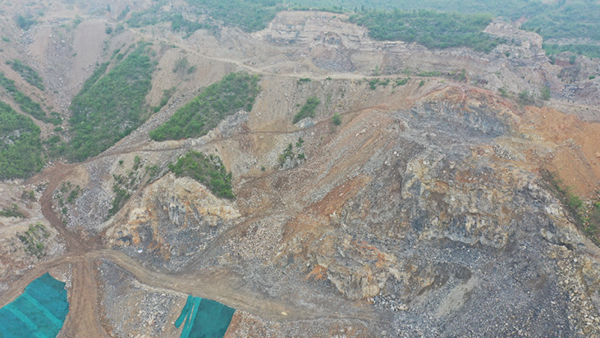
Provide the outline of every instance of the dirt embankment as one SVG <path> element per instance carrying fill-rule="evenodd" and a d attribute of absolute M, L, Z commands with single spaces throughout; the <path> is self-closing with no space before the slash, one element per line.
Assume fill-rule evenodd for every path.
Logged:
<path fill-rule="evenodd" d="M 544 108 L 526 107 L 526 112 L 523 116 L 523 128 L 541 138 L 550 149 L 550 153 L 541 157 L 544 161 L 541 165 L 555 173 L 565 187 L 571 187 L 573 193 L 586 198 L 597 198 L 600 187 L 600 123 L 585 122 L 574 116 L 566 114 L 552 108 Z"/>

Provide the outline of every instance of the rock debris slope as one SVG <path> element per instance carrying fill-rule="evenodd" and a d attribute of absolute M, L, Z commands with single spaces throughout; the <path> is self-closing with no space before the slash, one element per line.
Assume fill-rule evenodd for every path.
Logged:
<path fill-rule="evenodd" d="M 372 41 L 365 30 L 330 12 L 281 12 L 266 29 L 252 34 L 221 26 L 216 33 L 200 30 L 188 37 L 179 36 L 162 26 L 128 29 L 108 39 L 99 55 L 67 56 L 53 34 L 62 28 L 54 20 L 32 28 L 10 55 L 29 55 L 53 88 L 47 95 L 62 116 L 68 116 L 68 102 L 89 73 L 89 63 L 108 61 L 131 41 L 153 42 L 157 68 L 147 102 L 155 107 L 169 88 L 176 87 L 172 98 L 140 127 L 105 152 L 82 163 L 52 165 L 28 182 L 2 182 L 2 207 L 15 201 L 27 210 L 28 221 L 0 216 L 0 248 L 3 258 L 0 263 L 0 306 L 15 298 L 28 282 L 51 269 L 65 271 L 71 309 L 61 336 L 136 336 L 171 337 L 178 334 L 172 325 L 188 294 L 213 299 L 238 310 L 226 336 L 467 337 L 498 336 L 553 337 L 600 337 L 600 250 L 583 232 L 544 174 L 549 170 L 574 186 L 574 192 L 591 199 L 598 184 L 597 116 L 597 82 L 581 83 L 598 61 L 584 59 L 574 87 L 563 81 L 571 66 L 551 65 L 543 54 L 540 37 L 496 21 L 487 29 L 489 33 L 521 42 L 501 45 L 489 55 L 462 49 L 431 51 L 414 44 Z M 154 142 L 147 135 L 207 86 L 235 70 L 259 75 L 261 90 L 250 110 L 241 110 L 221 121 L 217 128 L 200 138 Z M 219 157 L 232 176 L 234 200 L 218 198 L 209 188 L 188 177 L 177 177 L 167 167 L 192 150 Z M 83 21 L 61 44 L 94 38 L 117 18 L 96 15 L 95 9 L 78 2 L 49 11 L 54 19 L 78 13 Z M 15 236 L 32 220 L 48 229 L 46 254 L 33 258 Z M 549 85 L 554 98 L 542 108 L 524 106 L 497 91 L 537 90 Z M 315 96 L 319 101 L 313 116 L 291 123 L 303 105 Z M 195 70 L 184 75 L 171 71 L 184 57 Z M 81 69 L 58 81 L 67 64 L 77 64 Z M 35 201 L 20 196 L 23 189 L 34 190 Z M 338 126 L 331 119 L 336 112 L 342 119 Z"/>

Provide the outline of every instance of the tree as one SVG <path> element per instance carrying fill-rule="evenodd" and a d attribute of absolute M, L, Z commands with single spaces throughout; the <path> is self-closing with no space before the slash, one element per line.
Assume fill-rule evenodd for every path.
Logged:
<path fill-rule="evenodd" d="M 342 118 L 340 114 L 339 113 L 335 113 L 332 118 L 332 121 L 335 126 L 337 126 L 341 125 L 342 121 Z"/>

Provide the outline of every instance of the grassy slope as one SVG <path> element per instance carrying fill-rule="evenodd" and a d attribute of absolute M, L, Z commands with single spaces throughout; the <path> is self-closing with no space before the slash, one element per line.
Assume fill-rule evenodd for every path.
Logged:
<path fill-rule="evenodd" d="M 241 109 L 251 110 L 256 96 L 259 92 L 258 81 L 258 76 L 245 73 L 231 73 L 218 82 L 208 87 L 197 97 L 180 109 L 165 123 L 149 134 L 154 141 L 162 141 L 172 139 L 179 139 L 203 136 L 218 125 L 218 123 L 226 117 L 235 113 Z"/>
<path fill-rule="evenodd" d="M 151 79 L 154 68 L 154 64 L 146 52 L 146 48 L 143 44 L 134 50 L 107 74 L 101 77 L 101 73 L 106 70 L 106 64 L 99 67 L 100 71 L 94 73 L 91 79 L 86 82 L 81 92 L 73 99 L 71 107 L 72 115 L 70 120 L 72 137 L 71 143 L 67 148 L 67 157 L 72 160 L 81 161 L 89 157 L 97 155 L 108 148 L 140 126 L 145 119 L 145 98 L 151 88 Z"/>
<path fill-rule="evenodd" d="M 40 129 L 33 122 L 31 118 L 21 115 L 16 112 L 7 104 L 0 101 L 0 179 L 27 178 L 40 171 L 44 165 L 44 161 L 42 157 L 42 147 L 40 139 Z"/>

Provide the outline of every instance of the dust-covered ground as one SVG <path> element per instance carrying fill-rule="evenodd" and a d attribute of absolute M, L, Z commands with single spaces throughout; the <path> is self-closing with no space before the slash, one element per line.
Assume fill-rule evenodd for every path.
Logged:
<path fill-rule="evenodd" d="M 176 87 L 172 99 L 143 125 L 102 154 L 78 164 L 50 163 L 42 173 L 28 180 L 0 183 L 0 208 L 18 207 L 24 217 L 0 217 L 0 306 L 16 298 L 28 283 L 48 271 L 68 284 L 70 311 L 60 337 L 174 337 L 179 333 L 173 324 L 188 294 L 213 299 L 237 309 L 227 337 L 452 337 L 511 336 L 534 337 L 590 337 L 600 335 L 600 251 L 574 224 L 572 217 L 539 172 L 550 171 L 581 198 L 595 199 L 600 176 L 600 144 L 597 139 L 598 80 L 589 80 L 599 63 L 582 57 L 577 70 L 567 63 L 550 64 L 541 47 L 541 36 L 496 21 L 485 31 L 520 43 L 502 44 L 488 55 L 461 48 L 431 51 L 412 43 L 371 41 L 365 29 L 347 22 L 345 15 L 317 12 L 280 12 L 265 30 L 249 34 L 227 26 L 214 31 L 200 30 L 187 37 L 162 24 L 131 29 L 119 15 L 127 6 L 136 11 L 151 5 L 149 1 L 83 1 L 12 3 L 1 8 L 7 17 L 45 12 L 33 27 L 24 33 L 10 19 L 0 24 L 11 43 L 3 45 L 0 67 L 21 89 L 68 120 L 70 102 L 98 64 L 111 59 L 115 51 L 141 41 L 151 42 L 157 62 L 146 104 L 157 107 L 165 90 Z M 234 70 L 260 75 L 261 90 L 250 111 L 238 111 L 204 137 L 160 142 L 150 141 L 148 134 L 206 87 Z M 220 157 L 232 177 L 236 200 L 219 199 L 202 184 L 170 173 L 167 166 L 192 149 Z M 48 88 L 43 92 L 24 82 L 4 61 L 23 58 L 42 75 Z M 115 194 L 113 187 L 117 175 L 136 176 L 129 201 L 114 216 L 109 213 Z M 520 106 L 515 96 L 524 90 L 537 93 L 545 86 L 550 86 L 553 98 L 542 107 Z M 320 100 L 314 116 L 293 124 L 293 117 L 311 96 Z M 44 249 L 34 252 L 18 237 L 38 223 L 32 234 Z M 77 188 L 80 194 L 70 203 L 59 205 L 59 195 Z M 38 121 L 44 139 L 55 133 L 52 125 Z M 184 73 L 173 71 L 183 58 L 194 71 Z M 295 157 L 280 163 L 280 156 L 290 144 Z M 161 10 L 175 10 L 186 3 L 177 1 Z M 330 118 L 338 112 L 343 122 L 336 126 Z M 440 76 L 419 77 L 421 71 L 437 72 Z M 2 99 L 19 108 L 5 92 Z"/>

